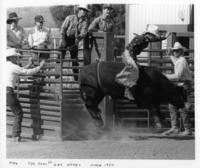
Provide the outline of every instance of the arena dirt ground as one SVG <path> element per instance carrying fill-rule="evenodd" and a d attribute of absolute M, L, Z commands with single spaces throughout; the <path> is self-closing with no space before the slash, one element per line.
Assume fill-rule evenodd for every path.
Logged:
<path fill-rule="evenodd" d="M 49 158 L 56 159 L 182 159 L 191 160 L 195 159 L 195 140 L 194 136 L 183 137 L 179 136 L 170 136 L 166 137 L 156 133 L 134 133 L 130 131 L 124 130 L 102 133 L 99 137 L 94 139 L 92 138 L 85 140 L 68 140 L 62 141 L 57 139 L 53 139 L 45 137 L 38 141 L 33 141 L 29 139 L 22 139 L 22 142 L 12 142 L 10 138 L 7 138 L 7 158 L 10 159 L 14 158 L 33 159 Z"/>

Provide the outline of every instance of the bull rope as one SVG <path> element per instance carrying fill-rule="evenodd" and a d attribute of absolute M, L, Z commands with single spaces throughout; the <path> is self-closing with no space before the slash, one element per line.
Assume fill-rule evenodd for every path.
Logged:
<path fill-rule="evenodd" d="M 101 62 L 100 60 L 97 64 L 97 80 L 98 84 L 101 89 L 102 91 L 103 89 L 100 77 L 100 66 Z"/>

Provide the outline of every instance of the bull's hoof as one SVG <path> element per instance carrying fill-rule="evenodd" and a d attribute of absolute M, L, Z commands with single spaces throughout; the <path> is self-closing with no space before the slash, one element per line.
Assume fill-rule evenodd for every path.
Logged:
<path fill-rule="evenodd" d="M 95 121 L 95 126 L 99 128 L 103 127 L 104 123 L 102 119 L 98 119 L 96 120 Z"/>

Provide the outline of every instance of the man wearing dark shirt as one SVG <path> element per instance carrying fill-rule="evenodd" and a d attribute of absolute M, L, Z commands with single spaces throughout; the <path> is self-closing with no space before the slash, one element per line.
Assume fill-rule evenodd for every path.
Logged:
<path fill-rule="evenodd" d="M 78 59 L 78 43 L 87 35 L 88 29 L 88 15 L 89 9 L 85 6 L 79 6 L 77 15 L 70 15 L 66 17 L 61 27 L 61 33 L 62 39 L 59 48 L 61 49 L 65 49 L 68 47 L 69 47 L 70 55 L 71 55 L 71 59 L 75 59 L 75 61 L 72 61 L 72 66 L 79 66 Z M 62 58 L 64 59 L 65 57 L 66 51 L 63 50 L 62 53 Z M 74 74 L 75 73 L 78 73 L 78 69 L 73 69 Z M 79 78 L 76 76 L 73 78 L 76 80 Z"/>
<path fill-rule="evenodd" d="M 20 26 L 18 24 L 19 20 L 23 19 L 22 18 L 17 16 L 18 15 L 14 12 L 12 12 L 9 14 L 9 18 L 7 20 L 7 24 L 9 25 L 7 29 L 7 45 L 8 47 L 21 48 L 23 43 L 25 42 L 25 33 L 24 29 Z"/>
<path fill-rule="evenodd" d="M 93 21 L 90 25 L 88 31 L 91 32 L 98 32 L 96 31 L 103 32 L 113 32 L 114 30 L 114 22 L 111 16 L 111 14 L 113 10 L 112 6 L 108 4 L 106 4 L 105 6 L 104 4 L 103 10 L 103 14 L 93 20 Z"/>

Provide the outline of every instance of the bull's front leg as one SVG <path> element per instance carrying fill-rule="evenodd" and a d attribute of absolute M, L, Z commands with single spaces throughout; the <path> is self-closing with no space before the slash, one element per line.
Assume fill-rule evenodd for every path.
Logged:
<path fill-rule="evenodd" d="M 100 93 L 94 88 L 86 86 L 84 88 L 82 85 L 81 90 L 81 96 L 84 102 L 86 108 L 90 115 L 94 120 L 95 125 L 98 127 L 102 127 L 104 124 L 103 120 L 101 116 L 101 111 L 98 107 L 98 105 L 102 99 L 103 97 L 104 96 Z"/>
<path fill-rule="evenodd" d="M 103 118 L 102 120 L 101 114 L 101 110 L 97 107 L 88 106 L 86 102 L 85 106 L 87 110 L 91 116 L 94 120 L 95 126 L 100 128 L 101 127 L 104 125 Z"/>

